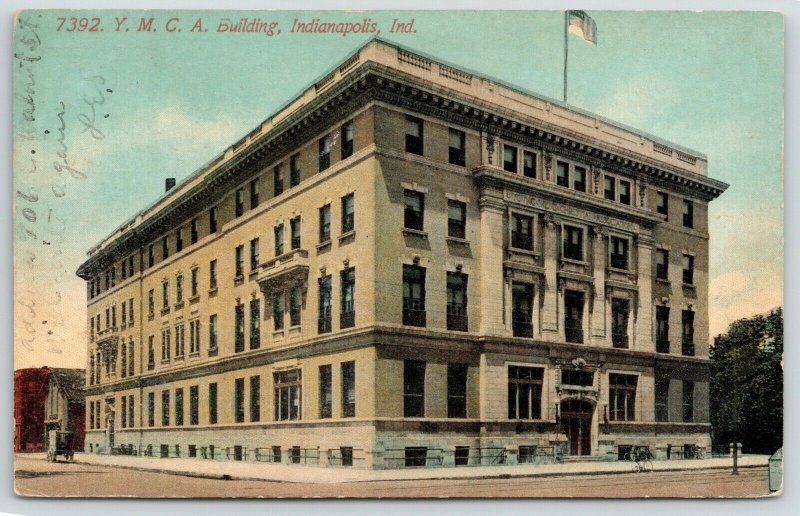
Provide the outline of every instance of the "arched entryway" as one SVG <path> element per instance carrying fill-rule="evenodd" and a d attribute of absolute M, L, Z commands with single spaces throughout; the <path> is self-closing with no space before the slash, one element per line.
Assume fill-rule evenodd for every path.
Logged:
<path fill-rule="evenodd" d="M 591 435 L 592 421 L 594 410 L 594 405 L 588 401 L 575 399 L 569 399 L 561 402 L 560 411 L 562 429 L 568 440 L 568 445 L 569 455 L 574 456 L 583 456 L 591 454 Z"/>

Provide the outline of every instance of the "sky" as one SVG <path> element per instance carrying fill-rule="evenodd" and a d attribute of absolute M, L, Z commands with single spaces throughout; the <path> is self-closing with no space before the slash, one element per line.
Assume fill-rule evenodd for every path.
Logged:
<path fill-rule="evenodd" d="M 183 179 L 249 131 L 347 55 L 371 38 L 373 34 L 291 34 L 292 20 L 345 22 L 376 21 L 383 38 L 554 99 L 562 98 L 564 21 L 561 11 L 484 11 L 250 12 L 130 11 L 42 12 L 22 12 L 15 36 L 14 103 L 15 368 L 38 366 L 84 367 L 86 336 L 85 284 L 74 272 L 86 258 L 86 251 L 163 193 L 165 177 Z M 569 103 L 708 155 L 708 174 L 732 186 L 711 205 L 710 321 L 712 338 L 733 321 L 783 304 L 783 22 L 779 14 L 743 12 L 629 12 L 587 11 L 597 24 L 598 43 L 595 47 L 569 35 Z M 217 33 L 220 20 L 244 18 L 278 22 L 281 34 Z M 393 19 L 414 22 L 414 33 L 389 33 Z M 155 32 L 136 31 L 141 17 L 154 17 Z M 175 16 L 181 31 L 166 32 L 166 21 Z M 190 31 L 200 17 L 207 32 Z"/>

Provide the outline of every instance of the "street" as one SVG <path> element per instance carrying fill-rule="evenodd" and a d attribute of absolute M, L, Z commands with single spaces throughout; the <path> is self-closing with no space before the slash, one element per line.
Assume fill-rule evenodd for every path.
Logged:
<path fill-rule="evenodd" d="M 541 497 L 747 497 L 767 495 L 767 467 L 743 468 L 738 476 L 732 476 L 728 470 L 699 470 L 693 471 L 512 478 L 356 482 L 335 484 L 296 483 L 210 479 L 79 463 L 49 463 L 40 458 L 17 455 L 15 463 L 15 486 L 18 494 L 27 496 L 140 497 L 226 498 L 233 497 L 260 498 L 298 498 L 311 497 L 334 498 L 369 498 L 373 497 L 392 498 L 424 497 L 428 498 Z"/>

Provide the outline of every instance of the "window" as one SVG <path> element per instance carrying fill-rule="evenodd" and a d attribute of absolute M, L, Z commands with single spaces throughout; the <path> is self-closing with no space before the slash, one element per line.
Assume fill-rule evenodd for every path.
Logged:
<path fill-rule="evenodd" d="M 424 224 L 424 194 L 420 192 L 409 190 L 404 190 L 404 228 L 422 231 Z"/>
<path fill-rule="evenodd" d="M 250 422 L 256 422 L 260 421 L 260 375 L 250 376 Z"/>
<path fill-rule="evenodd" d="M 190 225 L 190 240 L 191 244 L 195 244 L 198 240 L 199 233 L 198 232 L 198 218 L 193 218 Z"/>
<path fill-rule="evenodd" d="M 670 382 L 669 378 L 656 376 L 655 381 L 655 420 L 658 422 L 667 422 L 669 419 L 668 403 L 669 397 L 669 386 Z"/>
<path fill-rule="evenodd" d="M 274 245 L 275 251 L 275 256 L 281 256 L 284 252 L 284 226 L 282 223 L 274 227 L 274 237 L 275 241 Z"/>
<path fill-rule="evenodd" d="M 449 131 L 449 163 L 458 166 L 465 166 L 465 132 L 456 129 L 450 128 Z"/>
<path fill-rule="evenodd" d="M 610 238 L 610 264 L 612 268 L 624 270 L 628 270 L 629 266 L 628 249 L 629 243 L 628 239 L 612 236 Z"/>
<path fill-rule="evenodd" d="M 176 278 L 176 304 L 181 304 L 183 301 L 183 275 L 177 275 Z"/>
<path fill-rule="evenodd" d="M 656 278 L 662 280 L 668 280 L 668 271 L 669 255 L 669 251 L 665 249 L 656 249 Z"/>
<path fill-rule="evenodd" d="M 260 346 L 260 299 L 252 299 L 250 302 L 250 330 L 249 345 L 250 349 L 258 349 Z"/>
<path fill-rule="evenodd" d="M 184 423 L 184 410 L 183 389 L 179 388 L 175 390 L 175 426 L 182 426 Z"/>
<path fill-rule="evenodd" d="M 243 215 L 244 211 L 244 188 L 240 188 L 235 191 L 235 217 L 239 217 Z"/>
<path fill-rule="evenodd" d="M 281 170 L 281 165 L 275 165 L 273 173 L 273 180 L 274 196 L 277 196 L 283 193 L 283 182 Z"/>
<path fill-rule="evenodd" d="M 111 269 L 111 287 L 114 287 L 116 283 L 116 267 L 112 266 Z"/>
<path fill-rule="evenodd" d="M 319 209 L 319 221 L 320 225 L 319 238 L 319 242 L 322 243 L 329 242 L 331 235 L 330 229 L 331 221 L 331 209 L 330 204 L 327 204 Z"/>
<path fill-rule="evenodd" d="M 669 317 L 670 309 L 666 306 L 656 306 L 656 351 L 662 353 L 670 353 L 669 330 Z"/>
<path fill-rule="evenodd" d="M 427 465 L 427 447 L 405 447 L 404 452 L 404 461 L 405 467 L 423 467 Z"/>
<path fill-rule="evenodd" d="M 185 324 L 175 325 L 175 358 L 182 358 L 185 353 Z"/>
<path fill-rule="evenodd" d="M 683 261 L 682 280 L 684 285 L 694 285 L 694 256 L 685 254 L 683 256 Z"/>
<path fill-rule="evenodd" d="M 694 312 L 690 310 L 682 310 L 682 355 L 688 356 L 692 356 L 695 354 L 694 341 Z"/>
<path fill-rule="evenodd" d="M 562 369 L 561 374 L 561 384 L 565 385 L 583 387 L 592 387 L 594 384 L 594 371 L 589 371 L 573 369 Z"/>
<path fill-rule="evenodd" d="M 468 364 L 448 364 L 447 374 L 448 414 L 448 418 L 467 418 L 467 386 Z"/>
<path fill-rule="evenodd" d="M 535 153 L 530 151 L 523 151 L 523 176 L 531 178 L 537 178 L 537 157 Z"/>
<path fill-rule="evenodd" d="M 155 357 L 154 340 L 155 336 L 151 334 L 148 338 L 148 370 L 154 369 L 155 365 Z"/>
<path fill-rule="evenodd" d="M 526 283 L 512 282 L 512 328 L 513 336 L 530 338 L 533 337 L 532 310 L 533 304 L 533 285 Z"/>
<path fill-rule="evenodd" d="M 168 281 L 164 281 L 163 283 L 162 281 L 162 309 L 167 309 L 169 306 L 169 283 Z"/>
<path fill-rule="evenodd" d="M 341 363 L 342 417 L 355 417 L 356 413 L 355 363 L 352 361 Z"/>
<path fill-rule="evenodd" d="M 183 228 L 178 228 L 176 231 L 176 252 L 178 252 L 182 251 L 183 247 Z"/>
<path fill-rule="evenodd" d="M 425 376 L 426 362 L 422 361 L 406 359 L 404 363 L 404 417 L 424 417 L 425 411 Z"/>
<path fill-rule="evenodd" d="M 217 351 L 217 344 L 218 330 L 217 326 L 218 318 L 216 314 L 209 315 L 209 353 Z"/>
<path fill-rule="evenodd" d="M 284 296 L 283 292 L 278 292 L 273 295 L 273 316 L 274 330 L 279 331 L 283 329 L 284 325 Z"/>
<path fill-rule="evenodd" d="M 582 192 L 586 192 L 586 185 L 587 171 L 585 167 L 578 166 L 574 166 L 573 171 L 573 180 L 572 185 L 574 190 Z"/>
<path fill-rule="evenodd" d="M 243 352 L 245 347 L 244 342 L 245 335 L 244 324 L 244 304 L 238 304 L 235 308 L 235 352 Z"/>
<path fill-rule="evenodd" d="M 683 380 L 682 405 L 682 421 L 686 423 L 693 422 L 694 418 L 694 382 L 690 380 Z"/>
<path fill-rule="evenodd" d="M 609 373 L 609 419 L 612 421 L 633 421 L 637 418 L 635 416 L 636 394 L 638 377 L 636 375 Z"/>
<path fill-rule="evenodd" d="M 148 415 L 148 427 L 155 427 L 155 392 L 149 392 L 148 395 L 147 411 Z"/>
<path fill-rule="evenodd" d="M 518 366 L 508 366 L 508 419 L 541 419 L 541 410 L 542 388 L 544 370 L 542 368 Z"/>
<path fill-rule="evenodd" d="M 414 265 L 403 265 L 403 324 L 407 325 L 424 327 L 426 323 L 425 300 L 425 268 Z"/>
<path fill-rule="evenodd" d="M 423 122 L 421 119 L 411 116 L 406 116 L 405 148 L 406 152 L 423 155 Z"/>
<path fill-rule="evenodd" d="M 169 426 L 170 422 L 170 394 L 168 390 L 164 390 L 162 393 L 162 426 Z"/>
<path fill-rule="evenodd" d="M 216 206 L 209 209 L 209 231 L 211 235 L 217 232 L 217 208 Z"/>
<path fill-rule="evenodd" d="M 665 215 L 665 220 L 668 220 L 669 204 L 669 198 L 667 193 L 663 192 L 657 192 L 657 210 L 656 208 L 657 213 Z"/>
<path fill-rule="evenodd" d="M 200 347 L 200 324 L 199 320 L 190 321 L 190 354 L 195 354 L 199 353 Z"/>
<path fill-rule="evenodd" d="M 457 272 L 447 272 L 447 320 L 446 322 L 448 330 L 463 331 L 468 331 L 467 300 L 467 275 Z"/>
<path fill-rule="evenodd" d="M 517 173 L 517 158 L 518 152 L 516 147 L 511 146 L 503 144 L 503 168 L 506 172 Z"/>
<path fill-rule="evenodd" d="M 128 366 L 129 367 L 128 374 L 129 376 L 133 376 L 135 372 L 134 361 L 135 353 L 135 349 L 132 337 L 128 348 L 129 353 Z"/>
<path fill-rule="evenodd" d="M 121 306 L 121 323 L 122 327 L 125 327 L 127 323 L 127 318 L 126 301 L 122 301 Z"/>
<path fill-rule="evenodd" d="M 354 194 L 352 193 L 342 197 L 342 233 L 344 234 L 354 230 Z"/>
<path fill-rule="evenodd" d="M 631 185 L 629 181 L 621 180 L 619 182 L 619 202 L 626 205 L 631 205 Z"/>
<path fill-rule="evenodd" d="M 330 364 L 319 366 L 319 418 L 332 418 L 332 368 Z"/>
<path fill-rule="evenodd" d="M 604 176 L 604 198 L 611 201 L 616 201 L 616 181 L 614 177 L 608 176 Z"/>
<path fill-rule="evenodd" d="M 296 327 L 301 325 L 301 310 L 302 304 L 301 289 L 299 286 L 291 287 L 290 294 L 290 326 Z"/>
<path fill-rule="evenodd" d="M 341 150 L 341 159 L 343 160 L 351 156 L 354 150 L 354 123 L 351 121 L 344 124 L 341 129 L 341 139 L 342 143 Z"/>
<path fill-rule="evenodd" d="M 583 261 L 583 230 L 580 228 L 565 225 L 563 228 L 563 258 L 579 261 Z"/>
<path fill-rule="evenodd" d="M 209 289 L 213 291 L 217 289 L 217 260 L 215 259 L 209 262 Z"/>
<path fill-rule="evenodd" d="M 240 423 L 244 422 L 245 415 L 244 408 L 244 378 L 236 378 L 234 386 L 234 401 L 233 405 L 234 411 L 234 420 L 236 423 Z"/>
<path fill-rule="evenodd" d="M 612 298 L 612 342 L 614 347 L 619 348 L 629 348 L 628 328 L 629 311 L 629 301 L 625 299 Z"/>
<path fill-rule="evenodd" d="M 296 216 L 290 220 L 291 244 L 292 251 L 301 247 L 301 216 Z"/>
<path fill-rule="evenodd" d="M 166 260 L 169 256 L 168 236 L 164 236 L 162 239 L 162 259 Z M 112 281 L 112 287 L 113 285 L 113 279 Z"/>
<path fill-rule="evenodd" d="M 584 298 L 584 293 L 582 292 L 568 290 L 564 292 L 565 313 L 564 318 L 565 338 L 567 342 L 576 343 L 583 343 L 583 320 Z"/>
<path fill-rule="evenodd" d="M 125 261 L 123 260 L 121 268 L 122 281 L 123 280 L 127 279 L 127 270 Z"/>
<path fill-rule="evenodd" d="M 260 201 L 259 196 L 259 178 L 255 178 L 250 181 L 249 187 L 250 207 L 251 210 L 256 208 L 259 204 Z"/>
<path fill-rule="evenodd" d="M 300 156 L 298 152 L 290 157 L 290 187 L 294 187 L 298 185 L 300 181 L 301 174 L 299 166 L 299 160 Z"/>
<path fill-rule="evenodd" d="M 274 400 L 275 404 L 274 409 L 274 419 L 277 421 L 290 420 L 297 420 L 301 419 L 301 372 L 298 368 L 293 370 L 283 371 L 274 373 L 274 383 L 275 387 Z"/>
<path fill-rule="evenodd" d="M 340 461 L 341 466 L 353 466 L 353 447 L 340 447 L 341 463 Z"/>
<path fill-rule="evenodd" d="M 318 317 L 318 333 L 322 334 L 332 332 L 331 298 L 331 275 L 327 275 L 319 279 Z"/>
<path fill-rule="evenodd" d="M 330 156 L 332 139 L 331 135 L 327 135 L 319 140 L 319 172 L 323 171 L 330 167 Z"/>
<path fill-rule="evenodd" d="M 556 184 L 565 188 L 569 186 L 568 171 L 569 165 L 566 163 L 561 161 L 557 161 L 556 166 Z"/>
<path fill-rule="evenodd" d="M 355 307 L 354 303 L 355 285 L 355 269 L 351 267 L 346 269 L 341 272 L 341 297 L 340 320 L 340 329 L 345 329 L 355 326 Z"/>
<path fill-rule="evenodd" d="M 511 218 L 511 247 L 518 249 L 533 251 L 533 218 L 530 216 L 512 213 Z"/>
<path fill-rule="evenodd" d="M 693 220 L 693 202 L 688 200 L 683 200 L 683 226 L 687 228 L 693 228 L 694 225 Z"/>
<path fill-rule="evenodd" d="M 255 271 L 258 267 L 260 262 L 259 247 L 259 238 L 255 238 L 250 241 L 250 267 L 251 271 Z"/>
<path fill-rule="evenodd" d="M 210 383 L 208 393 L 208 402 L 209 424 L 217 424 L 218 420 L 217 408 L 218 402 L 217 404 L 218 392 L 217 383 Z"/>
<path fill-rule="evenodd" d="M 195 267 L 191 271 L 191 286 L 190 284 L 191 292 L 191 297 L 195 299 L 198 295 L 198 285 L 199 269 Z"/>
<path fill-rule="evenodd" d="M 243 258 L 244 250 L 244 245 L 238 245 L 235 249 L 235 278 L 239 279 L 243 276 L 244 266 L 244 256 Z"/>
<path fill-rule="evenodd" d="M 124 378 L 127 376 L 127 346 L 124 340 L 121 344 L 120 352 L 121 358 L 121 377 Z"/>
<path fill-rule="evenodd" d="M 463 239 L 465 238 L 466 210 L 466 205 L 465 203 L 453 200 L 448 200 L 448 237 Z"/>

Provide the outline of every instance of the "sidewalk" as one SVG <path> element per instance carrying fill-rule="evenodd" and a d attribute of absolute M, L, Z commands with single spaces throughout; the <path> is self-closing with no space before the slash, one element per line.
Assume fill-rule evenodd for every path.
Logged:
<path fill-rule="evenodd" d="M 221 461 L 187 458 L 175 458 L 167 459 L 147 457 L 99 455 L 94 454 L 78 453 L 74 460 L 79 463 L 153 471 L 164 473 L 209 478 L 304 483 L 337 483 L 383 481 L 524 477 L 570 475 L 595 475 L 629 473 L 633 470 L 629 462 L 578 462 L 562 464 L 452 467 L 373 470 L 248 462 Z M 696 460 L 653 461 L 654 471 L 670 471 L 716 469 L 731 469 L 733 459 L 726 457 Z M 738 461 L 740 468 L 767 466 L 769 457 L 765 455 L 744 455 Z"/>

